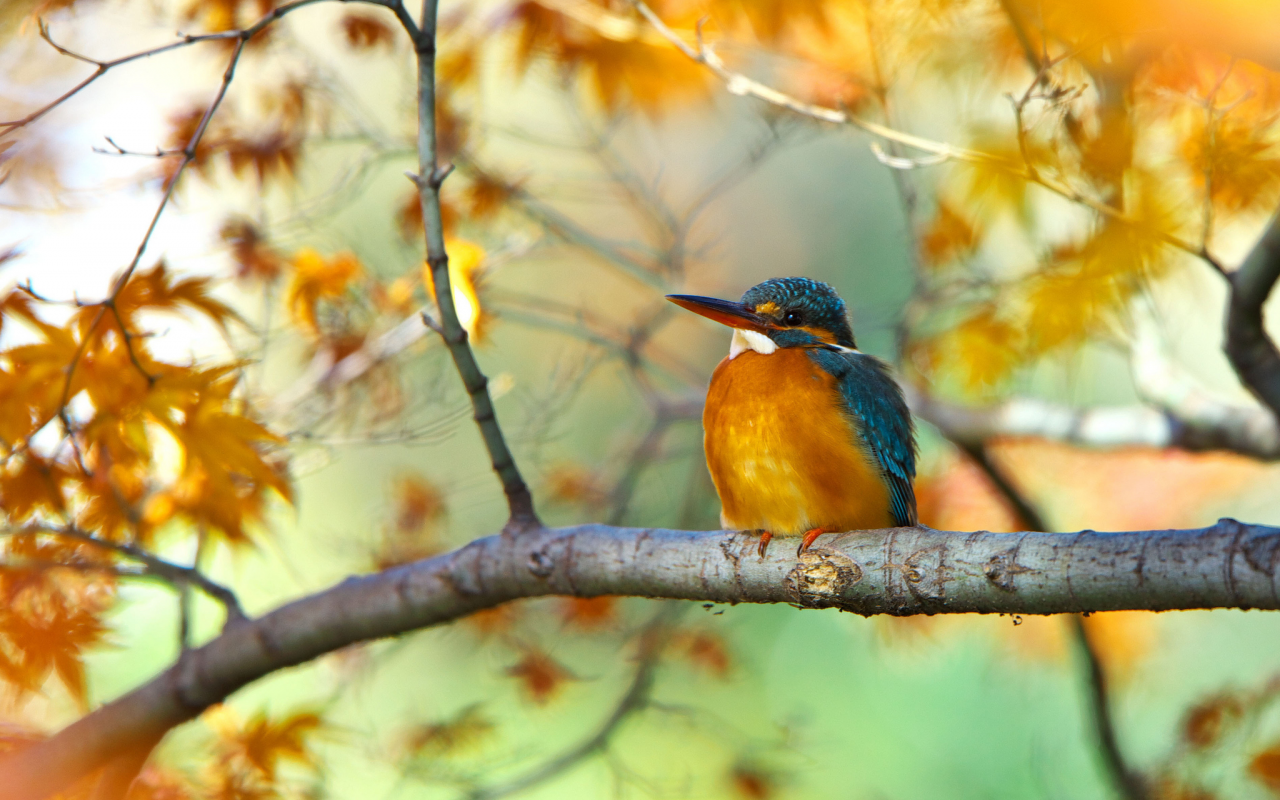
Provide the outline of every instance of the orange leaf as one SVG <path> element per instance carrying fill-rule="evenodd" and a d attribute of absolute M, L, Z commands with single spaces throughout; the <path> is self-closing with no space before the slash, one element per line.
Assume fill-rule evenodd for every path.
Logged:
<path fill-rule="evenodd" d="M 66 507 L 65 484 L 73 475 L 59 463 L 44 459 L 29 451 L 11 462 L 7 468 L 0 472 L 0 507 L 11 522 L 22 522 L 38 512 L 54 514 L 64 511 Z"/>
<path fill-rule="evenodd" d="M 1239 721 L 1244 711 L 1238 698 L 1223 694 L 1211 697 L 1197 704 L 1189 710 L 1183 722 L 1183 739 L 1194 748 L 1201 749 L 1213 746 L 1229 728 Z"/>
<path fill-rule="evenodd" d="M 616 625 L 618 615 L 617 604 L 618 598 L 611 596 L 600 596 L 592 598 L 566 597 L 559 598 L 561 620 L 563 624 L 586 631 L 606 629 Z"/>
<path fill-rule="evenodd" d="M 343 16 L 339 23 L 349 47 L 358 50 L 369 50 L 380 47 L 390 50 L 394 44 L 394 33 L 391 27 L 372 15 L 350 12 Z"/>
<path fill-rule="evenodd" d="M 467 706 L 451 718 L 440 722 L 416 726 L 405 733 L 404 738 L 405 748 L 409 756 L 431 759 L 448 758 L 474 749 L 493 734 L 496 728 L 495 724 L 482 714 L 479 703 Z"/>
<path fill-rule="evenodd" d="M 344 296 L 350 285 L 363 275 L 363 268 L 360 262 L 352 253 L 342 252 L 328 259 L 312 248 L 303 248 L 296 252 L 292 260 L 293 277 L 287 293 L 286 301 L 294 320 L 308 331 L 318 334 L 317 305 L 321 299 L 335 300 Z"/>
<path fill-rule="evenodd" d="M 240 279 L 257 280 L 269 283 L 277 279 L 283 268 L 283 260 L 277 252 L 266 244 L 257 228 L 249 221 L 241 219 L 231 219 L 224 223 L 220 230 L 220 237 L 230 245 L 235 268 L 236 277 Z"/>
<path fill-rule="evenodd" d="M 1274 793 L 1280 794 L 1280 742 L 1258 753 L 1251 759 L 1248 769 L 1250 775 L 1262 783 Z"/>
<path fill-rule="evenodd" d="M 264 713 L 260 712 L 242 724 L 228 708 L 222 707 L 207 715 L 207 720 L 218 736 L 218 747 L 222 762 L 241 761 L 268 780 L 274 779 L 280 762 L 291 762 L 307 767 L 315 767 L 317 762 L 310 748 L 308 740 L 324 728 L 324 723 L 319 715 L 313 712 L 298 712 L 274 722 Z"/>
<path fill-rule="evenodd" d="M 526 694 L 535 704 L 544 705 L 562 690 L 564 682 L 577 679 L 574 675 L 549 655 L 537 649 L 528 648 L 520 662 L 508 669 L 506 674 L 519 680 Z"/>

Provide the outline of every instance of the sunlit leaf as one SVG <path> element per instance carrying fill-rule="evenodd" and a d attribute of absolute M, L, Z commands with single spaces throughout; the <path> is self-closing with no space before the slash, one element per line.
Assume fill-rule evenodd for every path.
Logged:
<path fill-rule="evenodd" d="M 295 322 L 313 334 L 319 333 L 319 323 L 317 317 L 317 306 L 320 300 L 335 300 L 343 297 L 353 282 L 362 277 L 364 271 L 360 262 L 353 254 L 344 252 L 327 258 L 312 248 L 303 248 L 295 253 L 291 261 L 292 277 L 286 295 L 286 302 Z"/>

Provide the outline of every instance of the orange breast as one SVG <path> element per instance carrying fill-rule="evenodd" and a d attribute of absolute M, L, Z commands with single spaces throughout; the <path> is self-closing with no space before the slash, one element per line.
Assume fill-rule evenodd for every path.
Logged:
<path fill-rule="evenodd" d="M 713 374 L 703 416 L 707 463 L 722 503 L 722 518 L 727 528 L 764 529 L 778 535 L 799 535 L 814 527 L 834 531 L 887 527 L 892 525 L 888 491 L 872 454 L 859 444 L 850 419 L 841 409 L 834 378 L 817 367 L 801 349 L 782 348 L 769 356 L 750 351 L 722 361 Z"/>

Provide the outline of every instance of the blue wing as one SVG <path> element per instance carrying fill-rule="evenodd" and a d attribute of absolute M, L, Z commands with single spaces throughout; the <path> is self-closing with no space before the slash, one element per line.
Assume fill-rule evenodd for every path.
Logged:
<path fill-rule="evenodd" d="M 900 388 L 890 375 L 886 364 L 877 358 L 856 351 L 815 349 L 809 354 L 819 366 L 835 377 L 848 414 L 853 418 L 853 428 L 876 458 L 890 493 L 891 509 L 895 525 L 905 527 L 918 525 L 917 507 L 912 482 L 916 473 L 916 444 L 912 419 Z"/>

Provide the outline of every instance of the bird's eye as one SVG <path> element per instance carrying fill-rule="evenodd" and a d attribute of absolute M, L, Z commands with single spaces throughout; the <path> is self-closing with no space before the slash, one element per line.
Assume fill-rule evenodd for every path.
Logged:
<path fill-rule="evenodd" d="M 787 311 L 782 319 L 784 323 L 789 326 L 796 326 L 802 323 L 803 317 L 798 311 Z"/>

